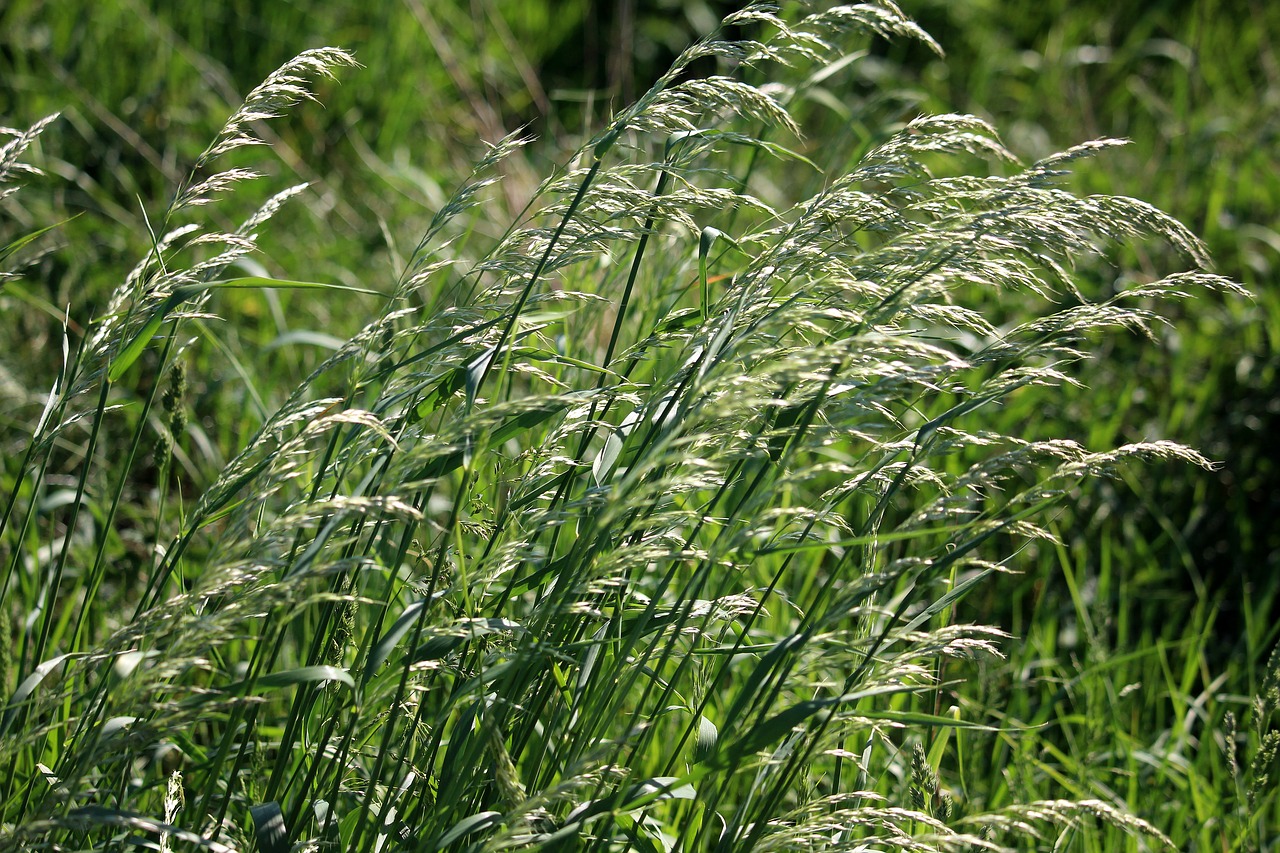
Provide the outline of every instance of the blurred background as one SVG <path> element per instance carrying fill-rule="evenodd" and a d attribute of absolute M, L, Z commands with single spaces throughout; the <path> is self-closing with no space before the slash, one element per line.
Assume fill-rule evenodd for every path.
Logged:
<path fill-rule="evenodd" d="M 1280 320 L 1280 105 L 1280 5 L 1259 0 L 1122 3 L 1093 0 L 909 0 L 901 5 L 946 49 L 945 60 L 914 43 L 881 43 L 811 94 L 815 146 L 830 132 L 871 145 L 923 112 L 972 112 L 989 119 L 1026 162 L 1097 136 L 1125 136 L 1132 144 L 1079 164 L 1074 189 L 1139 197 L 1171 213 L 1207 241 L 1219 272 L 1248 286 L 1254 301 L 1202 296 L 1169 311 L 1154 340 L 1115 334 L 1083 370 L 1087 391 L 1063 391 L 1054 406 L 994 415 L 1017 419 L 1028 438 L 1072 435 L 1096 450 L 1125 441 L 1168 438 L 1191 444 L 1222 464 L 1216 473 L 1153 465 L 1086 489 L 1056 523 L 1065 547 L 1025 558 L 1059 565 L 991 587 L 982 612 L 1022 637 L 1040 631 L 1046 653 L 1094 655 L 1166 640 L 1211 670 L 1232 659 L 1250 672 L 1276 639 L 1280 566 L 1279 400 L 1277 378 Z M 23 275 L 0 293 L 0 434 L 8 467 L 57 370 L 66 306 L 73 339 L 149 245 L 149 224 L 242 97 L 283 62 L 304 49 L 328 44 L 351 49 L 363 66 L 321 86 L 320 103 L 265 129 L 279 157 L 252 159 L 267 174 L 262 195 L 302 180 L 313 188 L 269 227 L 258 260 L 272 275 L 362 283 L 392 280 L 430 218 L 491 141 L 520 128 L 535 139 L 522 158 L 507 162 L 494 216 L 504 222 L 584 137 L 653 82 L 676 54 L 738 4 L 700 0 L 453 0 L 146 3 L 141 0 L 6 0 L 0 7 L 0 123 L 19 129 L 54 111 L 62 114 L 31 156 L 48 173 L 0 209 L 0 240 L 69 219 L 23 254 Z M 320 329 L 340 339 L 360 326 L 358 311 L 331 316 L 322 301 L 275 293 L 236 302 L 235 347 L 270 349 L 280 371 L 303 377 L 324 354 L 323 347 L 277 347 L 287 329 Z M 199 481 L 254 424 L 252 412 L 272 405 L 225 369 L 195 379 L 196 425 L 207 439 L 191 449 L 187 475 Z M 1115 261 L 1122 277 L 1153 277 L 1183 266 L 1166 248 L 1151 245 Z M 245 423 L 213 422 L 237 394 L 245 397 Z"/>

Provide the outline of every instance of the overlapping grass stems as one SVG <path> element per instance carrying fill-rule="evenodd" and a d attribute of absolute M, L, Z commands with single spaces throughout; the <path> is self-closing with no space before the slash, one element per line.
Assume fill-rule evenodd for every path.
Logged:
<path fill-rule="evenodd" d="M 787 198 L 787 169 L 812 165 L 788 149 L 798 132 L 786 108 L 801 87 L 843 59 L 842 46 L 865 32 L 933 42 L 890 4 L 833 8 L 788 24 L 761 5 L 725 20 L 763 40 L 704 40 L 540 189 L 521 220 L 487 246 L 472 231 L 485 214 L 491 168 L 523 143 L 504 138 L 432 223 L 399 281 L 366 283 L 389 296 L 385 310 L 289 397 L 190 508 L 157 499 L 154 559 L 129 612 L 102 613 L 98 596 L 120 584 L 107 557 L 134 460 L 157 428 L 168 443 L 181 400 L 153 414 L 163 381 L 138 382 L 144 368 L 179 386 L 192 328 L 219 287 L 308 285 L 225 275 L 293 188 L 273 197 L 235 233 L 208 233 L 188 220 L 252 173 L 215 162 L 256 139 L 253 125 L 308 96 L 307 81 L 352 61 L 338 49 L 303 53 L 255 90 L 176 193 L 148 254 L 68 358 L 3 509 L 4 601 L 23 600 L 28 621 L 15 657 L 18 684 L 0 723 L 4 849 L 121 849 L 141 836 L 162 847 L 283 850 L 298 842 L 343 849 L 1026 849 L 1066 831 L 1103 839 L 1130 832 L 1158 844 L 1163 836 L 1116 801 L 994 802 L 964 788 L 963 732 L 996 722 L 950 700 L 941 662 L 999 655 L 1000 632 L 959 618 L 965 591 L 1015 567 L 1021 543 L 1049 538 L 1042 524 L 1079 478 L 1108 472 L 1134 456 L 1206 461 L 1191 449 L 1160 441 L 1092 452 L 1067 439 L 1035 443 L 983 430 L 983 409 L 1017 394 L 1053 393 L 1094 332 L 1151 323 L 1156 302 L 1231 283 L 1203 271 L 1182 272 L 1096 302 L 1072 273 L 1073 258 L 1153 235 L 1179 247 L 1197 270 L 1207 264 L 1197 239 L 1176 222 L 1132 198 L 1077 197 L 1055 186 L 1069 162 L 1113 143 L 1089 143 L 1026 168 L 999 166 L 994 177 L 936 176 L 934 170 L 978 156 L 1012 163 L 990 127 L 970 116 L 926 116 L 901 127 L 808 198 Z M 40 512 L 48 476 L 72 465 L 74 484 L 55 527 Z M 1013 320 L 997 326 L 962 302 L 976 287 L 999 291 Z M 124 417 L 132 429 L 127 447 L 100 447 L 104 424 Z M 711 58 L 740 76 L 690 77 L 690 65 Z M 42 123 L 3 150 L 3 180 Z"/>

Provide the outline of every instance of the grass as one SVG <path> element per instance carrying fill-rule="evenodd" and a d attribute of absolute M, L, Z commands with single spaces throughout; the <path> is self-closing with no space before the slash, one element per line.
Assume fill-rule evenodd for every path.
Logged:
<path fill-rule="evenodd" d="M 261 146 L 312 114 L 311 93 L 363 72 L 339 49 L 314 49 L 284 63 L 172 175 L 170 200 L 128 220 L 141 262 L 68 312 L 51 354 L 5 367 L 18 393 L 6 429 L 0 556 L 4 558 L 0 845 L 8 849 L 509 849 L 1263 849 L 1273 842 L 1279 666 L 1265 599 L 1243 607 L 1236 655 L 1214 653 L 1221 600 L 1200 591 L 1187 610 L 1162 562 L 1175 520 L 1129 511 L 1152 464 L 1204 483 L 1205 456 L 1157 436 L 1125 437 L 1145 378 L 1121 361 L 1185 301 L 1241 312 L 1240 287 L 1209 271 L 1206 247 L 1175 219 L 1129 197 L 1068 191 L 1081 163 L 1123 155 L 1106 140 L 1020 164 L 985 120 L 951 113 L 902 121 L 902 99 L 855 101 L 841 118 L 866 132 L 833 129 L 834 104 L 888 60 L 875 35 L 936 50 L 926 33 L 889 5 L 781 16 L 754 6 L 681 55 L 669 73 L 533 185 L 538 154 L 517 134 L 496 141 L 409 243 L 395 220 L 376 263 L 362 263 L 337 231 L 330 246 L 290 207 L 319 205 L 328 191 L 286 189 Z M 25 200 L 50 187 L 21 167 L 62 124 L 13 133 L 2 158 L 13 260 L 27 258 L 50 224 L 74 246 L 88 219 L 26 221 L 57 203 Z M 295 227 L 291 266 L 274 274 L 253 254 L 273 230 Z M 11 304 L 41 307 L 31 274 L 4 283 Z"/>

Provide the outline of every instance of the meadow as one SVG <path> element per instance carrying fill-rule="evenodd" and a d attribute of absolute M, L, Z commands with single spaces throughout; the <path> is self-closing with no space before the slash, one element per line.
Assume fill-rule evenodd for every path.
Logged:
<path fill-rule="evenodd" d="M 529 3 L 278 4 L 161 11 L 138 4 L 9 0 L 0 19 L 0 850 L 1051 850 L 1270 850 L 1280 842 L 1280 625 L 1276 464 L 1280 145 L 1279 12 L 1262 3 L 903 4 Z"/>

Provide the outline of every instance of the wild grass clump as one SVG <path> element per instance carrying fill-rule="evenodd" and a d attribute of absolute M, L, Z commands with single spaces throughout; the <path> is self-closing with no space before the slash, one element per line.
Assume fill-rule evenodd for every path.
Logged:
<path fill-rule="evenodd" d="M 27 849 L 116 849 L 130 844 L 257 849 L 934 850 L 1029 848 L 1077 833 L 1101 843 L 1130 833 L 1155 847 L 1169 839 L 1118 801 L 1070 796 L 1000 802 L 966 786 L 962 734 L 996 729 L 1011 739 L 1037 735 L 952 699 L 954 673 L 1000 654 L 1006 635 L 963 612 L 966 592 L 1018 569 L 1021 551 L 1055 542 L 1046 524 L 1079 481 L 1146 458 L 1210 465 L 1196 451 L 1162 440 L 1091 450 L 1065 436 L 1040 442 L 987 429 L 983 413 L 1018 395 L 1052 395 L 1100 333 L 1151 326 L 1160 302 L 1232 284 L 1206 271 L 1202 244 L 1179 223 L 1133 198 L 1074 196 L 1059 185 L 1070 162 L 1114 143 L 1104 139 L 1021 168 L 984 121 L 964 115 L 925 116 L 893 129 L 839 172 L 815 176 L 796 119 L 805 85 L 842 67 L 853 45 L 871 33 L 933 42 L 890 3 L 829 9 L 789 22 L 761 3 L 725 20 L 755 39 L 702 41 L 540 187 L 522 217 L 497 234 L 485 219 L 494 166 L 524 142 L 506 137 L 438 214 L 397 280 L 365 279 L 384 307 L 284 400 L 197 495 L 180 490 L 169 466 L 184 440 L 188 360 L 205 342 L 219 292 L 244 288 L 311 288 L 327 299 L 350 298 L 318 283 L 236 274 L 272 213 L 302 188 L 275 193 L 234 231 L 205 230 L 200 210 L 233 202 L 252 172 L 219 163 L 259 139 L 253 127 L 308 96 L 310 81 L 354 62 L 334 48 L 304 53 L 257 88 L 199 160 L 156 229 L 152 248 L 68 355 L 16 466 L 3 512 L 4 610 L 16 633 L 0 740 L 0 846 Z M 1079 258 L 1152 237 L 1181 249 L 1192 269 L 1098 298 L 1072 267 Z M 156 436 L 154 484 L 140 495 L 138 465 Z M 115 565 L 124 541 L 145 545 L 133 576 Z M 969 306 L 974 293 L 999 294 L 1000 322 Z M 691 77 L 694 61 L 716 62 L 723 74 Z"/>

